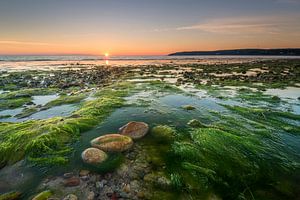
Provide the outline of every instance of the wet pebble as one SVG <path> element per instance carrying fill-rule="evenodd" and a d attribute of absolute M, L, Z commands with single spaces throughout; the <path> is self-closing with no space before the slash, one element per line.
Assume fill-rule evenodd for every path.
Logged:
<path fill-rule="evenodd" d="M 66 196 L 63 200 L 78 200 L 78 197 L 77 196 L 73 194 L 70 194 Z"/>
<path fill-rule="evenodd" d="M 70 178 L 65 180 L 64 182 L 64 186 L 69 187 L 77 186 L 80 185 L 80 179 L 77 177 L 72 177 Z"/>

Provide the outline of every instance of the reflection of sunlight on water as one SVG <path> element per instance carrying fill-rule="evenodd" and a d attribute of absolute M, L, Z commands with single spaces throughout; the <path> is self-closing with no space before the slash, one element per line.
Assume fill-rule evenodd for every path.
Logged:
<path fill-rule="evenodd" d="M 107 65 L 109 65 L 109 60 L 107 58 L 105 61 L 106 66 Z"/>

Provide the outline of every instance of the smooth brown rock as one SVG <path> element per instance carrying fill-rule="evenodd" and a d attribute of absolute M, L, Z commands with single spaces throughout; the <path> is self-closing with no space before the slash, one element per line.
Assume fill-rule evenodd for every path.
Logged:
<path fill-rule="evenodd" d="M 80 185 L 80 179 L 77 177 L 72 177 L 70 178 L 66 180 L 65 179 L 64 186 L 69 187 L 71 187 Z"/>
<path fill-rule="evenodd" d="M 99 164 L 105 161 L 107 158 L 108 157 L 106 153 L 101 150 L 97 148 L 88 148 L 82 152 L 81 156 L 84 162 L 90 164 Z"/>
<path fill-rule="evenodd" d="M 133 139 L 139 139 L 145 136 L 149 130 L 149 125 L 143 122 L 137 122 L 133 121 L 128 123 L 119 129 L 119 133 L 123 135 L 125 135 L 131 137 Z"/>
<path fill-rule="evenodd" d="M 111 152 L 120 152 L 125 151 L 132 147 L 133 143 L 132 139 L 129 137 L 124 135 L 116 134 L 109 134 L 107 135 L 101 136 L 92 140 L 91 143 L 92 146 L 101 150 Z"/>

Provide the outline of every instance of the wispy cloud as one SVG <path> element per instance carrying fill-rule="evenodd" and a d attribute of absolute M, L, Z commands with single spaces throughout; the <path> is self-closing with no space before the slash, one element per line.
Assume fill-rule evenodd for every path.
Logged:
<path fill-rule="evenodd" d="M 300 3 L 300 0 L 275 0 L 275 2 L 280 3 L 290 3 L 295 4 L 298 3 L 296 4 Z"/>
<path fill-rule="evenodd" d="M 56 44 L 49 43 L 39 42 L 35 42 L 23 41 L 7 40 L 0 40 L 0 44 L 16 45 L 26 45 L 41 46 L 49 46 L 58 45 Z"/>
<path fill-rule="evenodd" d="M 197 30 L 214 33 L 236 34 L 247 33 L 264 33 L 275 34 L 279 32 L 280 30 L 280 24 L 270 21 L 255 20 L 246 18 L 247 19 L 222 19 L 210 20 L 206 22 L 194 25 L 188 26 L 177 27 L 176 30 L 180 31 L 185 30 Z"/>
<path fill-rule="evenodd" d="M 183 26 L 173 28 L 155 29 L 151 31 L 154 32 L 179 31 L 190 31 L 190 30 L 206 32 L 220 34 L 242 34 L 246 35 L 255 34 L 279 34 L 283 32 L 293 30 L 299 32 L 300 29 L 296 27 L 300 27 L 300 16 L 287 16 L 281 17 L 275 16 L 277 17 L 271 16 L 267 17 L 263 16 L 259 16 L 253 17 L 242 17 L 228 18 L 210 19 L 198 24 Z"/>
<path fill-rule="evenodd" d="M 98 35 L 100 34 L 90 33 L 85 33 L 79 34 L 81 33 L 75 34 L 77 33 L 73 34 L 65 34 L 61 36 L 64 37 L 93 37 Z"/>

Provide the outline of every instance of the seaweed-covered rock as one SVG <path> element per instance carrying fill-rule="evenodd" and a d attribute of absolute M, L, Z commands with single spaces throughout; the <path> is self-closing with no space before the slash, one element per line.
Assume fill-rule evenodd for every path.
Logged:
<path fill-rule="evenodd" d="M 151 133 L 154 137 L 163 141 L 168 141 L 172 139 L 174 137 L 175 131 L 174 129 L 166 125 L 159 125 L 152 128 Z"/>
<path fill-rule="evenodd" d="M 165 176 L 163 172 L 158 172 L 154 173 L 150 173 L 146 175 L 145 175 L 143 180 L 147 183 L 149 183 L 161 188 L 166 189 L 171 187 L 171 183 L 170 179 Z"/>
<path fill-rule="evenodd" d="M 91 143 L 92 146 L 96 148 L 100 149 L 104 151 L 115 152 L 120 152 L 125 151 L 132 147 L 133 143 L 132 139 L 129 137 L 124 135 L 116 134 L 109 134 L 107 135 L 101 136 L 92 140 Z"/>
<path fill-rule="evenodd" d="M 5 193 L 0 195 L 0 200 L 15 200 L 20 199 L 21 193 L 19 192 L 14 191 L 12 192 Z"/>
<path fill-rule="evenodd" d="M 193 119 L 191 120 L 186 124 L 189 126 L 195 128 L 203 128 L 208 127 L 206 125 L 202 123 L 198 120 L 197 119 Z"/>
<path fill-rule="evenodd" d="M 106 160 L 107 158 L 107 154 L 101 150 L 97 148 L 89 148 L 85 150 L 84 150 L 81 155 L 84 162 L 90 164 L 99 164 Z"/>
<path fill-rule="evenodd" d="M 196 108 L 194 106 L 190 105 L 186 105 L 182 106 L 183 109 L 188 110 L 195 110 Z"/>
<path fill-rule="evenodd" d="M 144 137 L 147 133 L 149 129 L 149 125 L 143 122 L 137 122 L 133 121 L 128 123 L 119 129 L 119 133 L 123 135 L 125 135 L 131 137 L 133 139 L 138 139 Z"/>
<path fill-rule="evenodd" d="M 45 190 L 47 191 L 44 191 L 35 196 L 32 200 L 47 200 L 52 194 L 53 193 L 49 190 Z"/>

